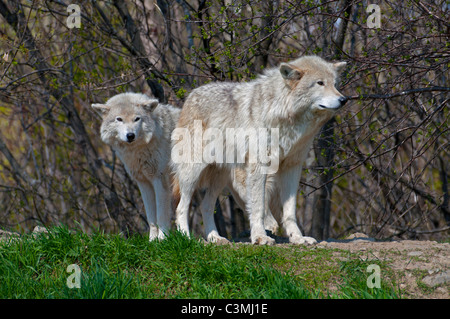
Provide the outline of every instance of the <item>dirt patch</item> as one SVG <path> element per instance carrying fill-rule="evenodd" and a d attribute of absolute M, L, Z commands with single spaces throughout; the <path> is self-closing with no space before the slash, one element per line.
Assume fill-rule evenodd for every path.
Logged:
<path fill-rule="evenodd" d="M 378 241 L 362 233 L 355 233 L 342 240 L 334 240 L 322 241 L 312 247 L 314 249 L 320 248 L 337 249 L 333 254 L 333 259 L 343 261 L 348 260 L 348 252 L 355 253 L 363 260 L 378 260 L 384 262 L 395 275 L 396 282 L 401 290 L 403 298 L 438 299 L 450 299 L 450 243 L 439 243 L 435 241 L 398 240 L 390 241 Z M 292 246 L 289 242 L 288 238 L 276 236 L 269 232 L 266 233 L 274 238 L 278 246 Z M 236 240 L 239 242 L 249 243 L 249 237 L 243 237 Z"/>
<path fill-rule="evenodd" d="M 396 274 L 396 280 L 400 288 L 404 293 L 404 297 L 409 298 L 431 298 L 450 299 L 450 243 L 438 243 L 434 241 L 415 241 L 411 240 L 391 241 L 377 241 L 364 235 L 361 235 L 338 241 L 333 240 L 320 242 L 317 246 L 346 251 L 360 253 L 360 258 L 365 258 L 371 260 L 377 259 L 386 263 Z"/>

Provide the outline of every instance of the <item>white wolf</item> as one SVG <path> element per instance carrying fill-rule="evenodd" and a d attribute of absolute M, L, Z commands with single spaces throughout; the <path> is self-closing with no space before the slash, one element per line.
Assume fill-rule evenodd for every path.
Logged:
<path fill-rule="evenodd" d="M 270 207 L 273 212 L 278 202 L 282 207 L 282 224 L 292 244 L 312 244 L 316 242 L 314 238 L 303 236 L 297 224 L 296 215 L 296 198 L 301 174 L 302 166 L 315 136 L 323 126 L 347 100 L 335 87 L 338 74 L 345 66 L 346 62 L 330 63 L 316 56 L 304 56 L 288 63 L 283 63 L 277 68 L 268 69 L 255 80 L 245 83 L 211 83 L 195 89 L 188 97 L 181 112 L 179 121 L 172 137 L 174 141 L 179 139 L 179 134 L 175 136 L 176 130 L 186 128 L 191 132 L 194 128 L 194 122 L 201 121 L 203 130 L 210 128 L 223 132 L 228 128 L 255 128 L 279 128 L 279 149 L 270 156 L 276 156 L 279 164 L 277 173 L 265 174 L 262 163 L 212 163 L 188 161 L 174 163 L 175 183 L 174 192 L 180 192 L 180 201 L 176 210 L 178 228 L 189 235 L 188 210 L 192 195 L 197 187 L 205 187 L 206 195 L 200 207 L 203 217 L 207 239 L 212 242 L 225 240 L 218 234 L 213 218 L 214 204 L 218 195 L 226 185 L 244 201 L 250 217 L 251 241 L 255 244 L 273 244 L 275 240 L 266 235 L 264 226 L 265 206 Z M 223 149 L 235 149 L 237 143 L 243 143 L 234 139 L 225 139 Z M 246 143 L 247 153 L 250 143 Z"/>
<path fill-rule="evenodd" d="M 104 104 L 92 104 L 92 107 L 100 113 L 103 119 L 101 127 L 101 137 L 104 142 L 111 146 L 125 166 L 128 173 L 137 183 L 141 193 L 150 229 L 149 239 L 164 238 L 164 233 L 169 230 L 172 215 L 171 198 L 171 169 L 169 164 L 171 148 L 171 134 L 179 118 L 180 110 L 169 105 L 159 104 L 158 100 L 150 98 L 144 94 L 134 93 L 122 93 L 111 98 Z"/>

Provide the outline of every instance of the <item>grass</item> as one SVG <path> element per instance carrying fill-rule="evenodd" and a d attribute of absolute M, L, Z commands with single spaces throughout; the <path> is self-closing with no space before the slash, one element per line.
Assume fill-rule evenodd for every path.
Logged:
<path fill-rule="evenodd" d="M 236 245 L 219 246 L 188 238 L 177 232 L 172 233 L 163 241 L 148 242 L 147 236 L 136 236 L 126 239 L 118 235 L 107 235 L 100 232 L 89 235 L 79 232 L 74 232 L 65 227 L 54 227 L 49 233 L 37 236 L 25 235 L 19 240 L 13 240 L 8 243 L 0 243 L 0 298 L 201 298 L 386 298 L 399 298 L 388 277 L 382 281 L 382 287 L 370 289 L 366 284 L 367 274 L 365 270 L 368 264 L 355 255 L 345 262 L 336 261 L 333 257 L 333 251 L 328 249 L 316 249 L 287 246 L 266 247 L 240 244 Z M 70 264 L 76 264 L 81 268 L 80 289 L 70 289 L 66 284 L 70 274 L 66 270 Z"/>

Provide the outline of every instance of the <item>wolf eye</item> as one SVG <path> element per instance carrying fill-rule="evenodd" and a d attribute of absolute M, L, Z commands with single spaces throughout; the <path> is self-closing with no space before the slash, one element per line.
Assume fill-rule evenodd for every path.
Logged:
<path fill-rule="evenodd" d="M 325 85 L 324 84 L 324 82 L 322 81 L 318 81 L 317 84 L 321 86 Z"/>
<path fill-rule="evenodd" d="M 137 117 L 133 120 L 136 122 L 140 120 L 142 118 L 138 117 Z"/>
<path fill-rule="evenodd" d="M 120 117 L 116 117 L 116 121 L 121 122 L 124 120 Z"/>

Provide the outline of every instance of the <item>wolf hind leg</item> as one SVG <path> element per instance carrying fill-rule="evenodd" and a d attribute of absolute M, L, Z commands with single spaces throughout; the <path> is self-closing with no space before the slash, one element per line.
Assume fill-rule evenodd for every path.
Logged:
<path fill-rule="evenodd" d="M 200 209 L 202 214 L 205 230 L 206 239 L 210 242 L 221 244 L 230 243 L 227 239 L 219 235 L 214 219 L 214 215 L 215 205 L 217 199 L 220 193 L 223 189 L 227 181 L 219 176 L 215 176 L 212 180 L 211 178 L 210 181 L 206 187 L 206 192 L 201 204 Z"/>
<path fill-rule="evenodd" d="M 177 173 L 177 178 L 179 185 L 180 196 L 180 200 L 178 205 L 176 209 L 176 219 L 177 229 L 181 232 L 190 237 L 189 226 L 189 209 L 193 194 L 196 188 L 203 170 L 205 169 L 207 165 L 203 163 L 196 163 L 194 164 L 183 164 L 179 165 L 176 169 Z"/>
<path fill-rule="evenodd" d="M 257 167 L 253 167 L 253 169 L 249 169 L 247 174 L 248 187 L 247 194 L 248 198 L 247 203 L 247 210 L 249 214 L 251 233 L 251 241 L 253 244 L 264 245 L 272 245 L 276 242 L 274 239 L 266 235 L 264 224 L 265 206 L 265 186 L 267 175 L 261 172 Z"/>

